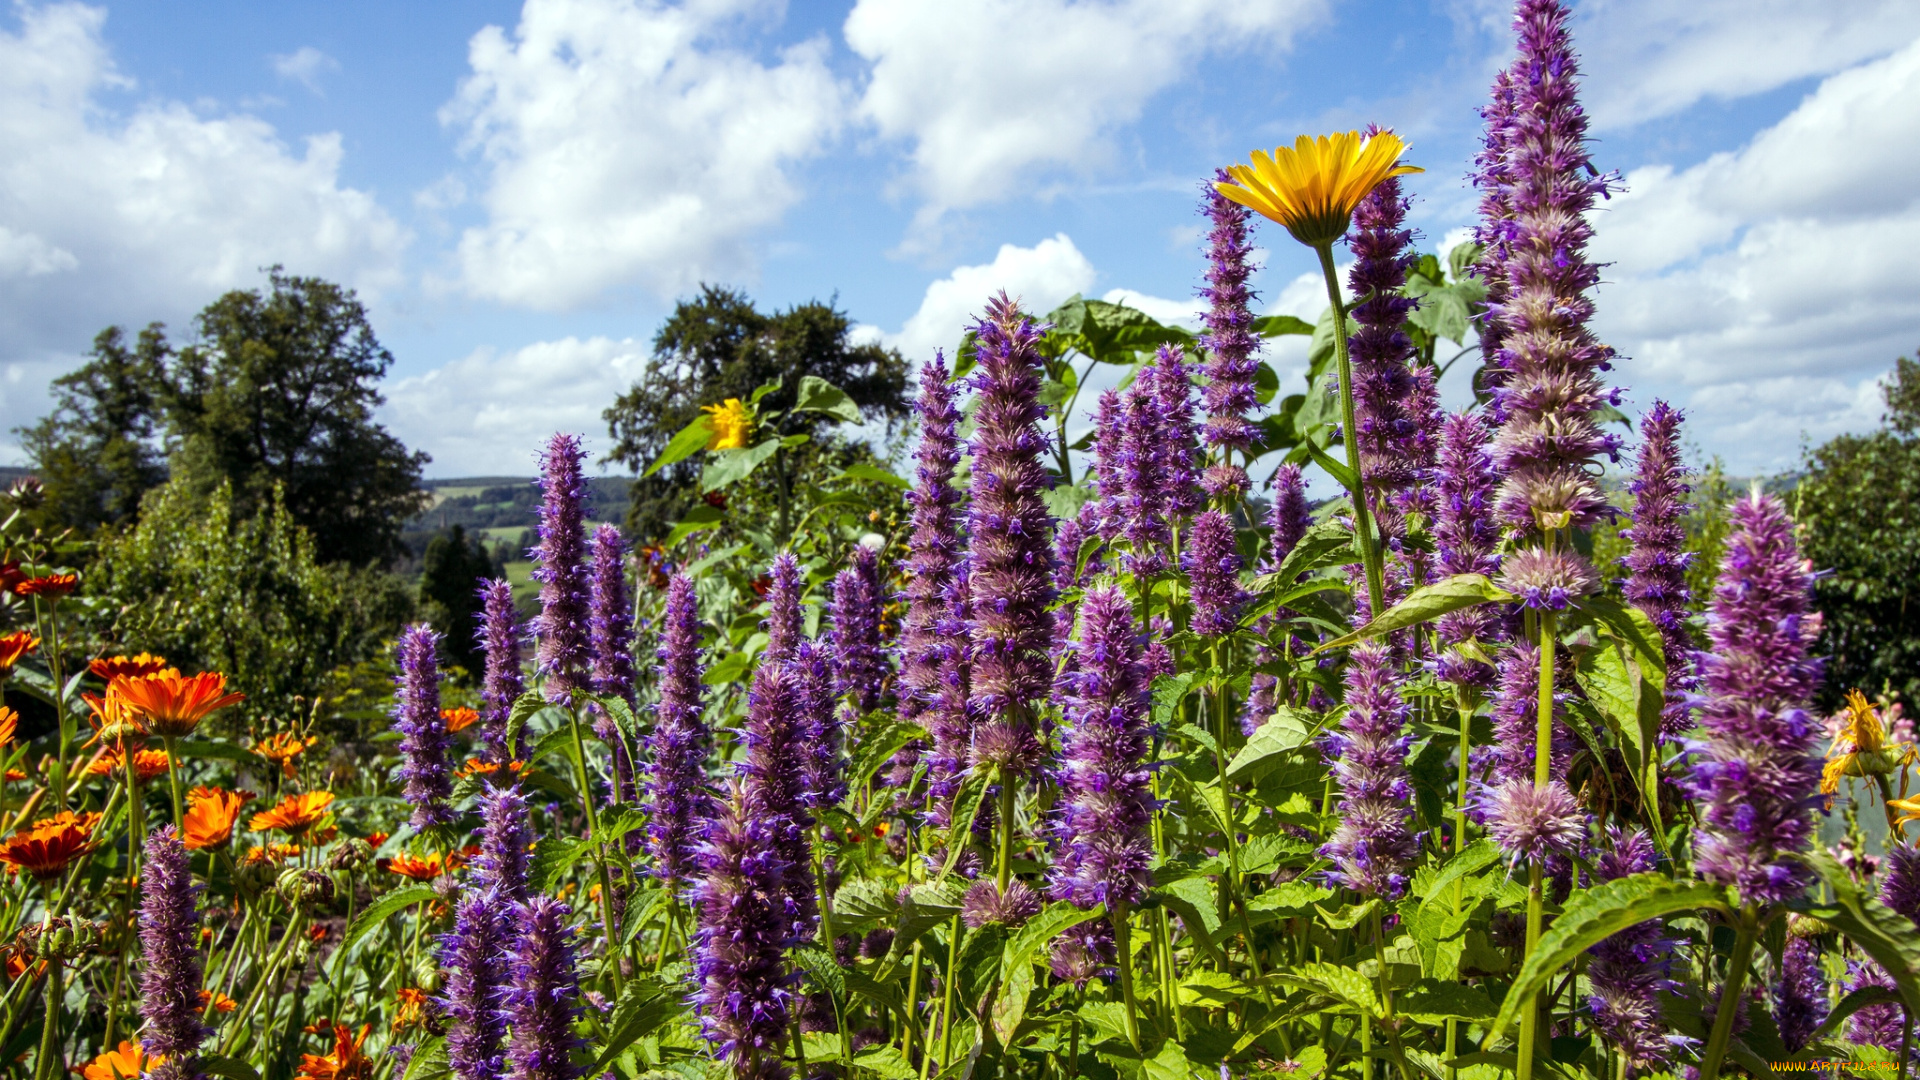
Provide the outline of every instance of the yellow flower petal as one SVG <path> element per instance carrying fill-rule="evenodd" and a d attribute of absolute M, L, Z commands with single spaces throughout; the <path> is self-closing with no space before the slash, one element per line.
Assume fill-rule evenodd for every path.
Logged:
<path fill-rule="evenodd" d="M 1282 224 L 1296 239 L 1310 247 L 1328 246 L 1347 231 L 1354 208 L 1386 178 L 1423 171 L 1416 167 L 1397 163 L 1407 146 L 1392 132 L 1383 132 L 1368 138 L 1355 131 L 1317 137 L 1300 135 L 1292 147 L 1277 147 L 1271 155 L 1259 150 L 1250 154 L 1250 165 L 1228 166 L 1232 181 L 1215 184 L 1222 196 Z"/>

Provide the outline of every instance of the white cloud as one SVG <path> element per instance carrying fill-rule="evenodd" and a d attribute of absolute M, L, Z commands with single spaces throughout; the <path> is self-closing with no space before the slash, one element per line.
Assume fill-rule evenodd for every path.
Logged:
<path fill-rule="evenodd" d="M 678 6 L 651 0 L 528 0 L 513 36 L 491 25 L 473 37 L 468 54 L 472 72 L 443 113 L 443 121 L 464 125 L 466 144 L 480 151 L 490 172 L 482 197 L 487 224 L 464 231 L 458 252 L 462 285 L 476 296 L 534 308 L 562 309 L 588 302 L 613 287 L 636 283 L 668 296 L 706 278 L 750 271 L 752 236 L 773 223 L 801 196 L 790 172 L 834 136 L 844 113 L 843 92 L 827 67 L 828 44 L 820 38 L 784 50 L 771 66 L 721 41 L 746 18 L 773 21 L 755 0 L 693 0 Z"/>
<path fill-rule="evenodd" d="M 1177 325 L 1192 329 L 1198 329 L 1205 305 L 1196 299 L 1174 300 L 1159 297 L 1126 288 L 1116 288 L 1110 290 L 1101 297 L 1104 301 L 1134 308 L 1144 313 L 1163 325 Z"/>
<path fill-rule="evenodd" d="M 1267 60 L 1289 48 L 1294 33 L 1313 24 L 1325 9 L 1323 0 L 998 0 L 964 4 L 934 0 L 859 0 L 843 28 L 849 46 L 873 65 L 859 109 L 884 138 L 911 140 L 911 187 L 926 201 L 918 225 L 924 232 L 942 213 L 1004 198 L 1023 188 L 1036 172 L 1053 169 L 1082 174 L 1108 162 L 1114 129 L 1138 119 L 1149 99 L 1182 78 L 1210 51 L 1246 50 Z"/>
<path fill-rule="evenodd" d="M 388 401 L 380 417 L 408 446 L 425 450 L 434 457 L 433 473 L 438 476 L 527 475 L 536 469 L 538 452 L 549 435 L 561 431 L 585 434 L 590 453 L 604 453 L 602 410 L 637 378 L 651 350 L 640 339 L 572 338 L 542 342 L 504 353 L 485 348 L 424 374 L 395 380 L 384 387 Z"/>
<path fill-rule="evenodd" d="M 0 28 L 0 363 L 7 387 L 0 395 L 0 431 L 31 421 L 43 409 L 45 379 L 71 363 L 97 331 L 110 323 L 137 326 L 155 318 L 178 323 L 228 288 L 258 283 L 260 267 L 280 261 L 292 272 L 325 276 L 373 293 L 396 283 L 408 235 L 368 194 L 339 184 L 342 147 L 337 134 L 311 137 L 297 155 L 268 124 L 249 115 L 205 116 L 177 102 L 149 99 L 123 112 L 108 95 L 134 85 L 117 71 L 101 36 L 105 12 L 76 4 L 16 7 L 18 32 Z"/>
<path fill-rule="evenodd" d="M 1801 432 L 1817 441 L 1842 430 L 1872 425 L 1879 412 L 1871 382 L 1920 339 L 1920 296 L 1912 287 L 1912 252 L 1920 249 L 1920 193 L 1909 180 L 1920 168 L 1920 40 L 1891 55 L 1830 77 L 1783 120 L 1754 136 L 1746 146 L 1680 171 L 1661 165 L 1633 172 L 1626 191 L 1596 213 L 1595 257 L 1614 263 L 1599 294 L 1599 330 L 1629 358 L 1620 374 L 1642 404 L 1658 393 L 1691 407 L 1701 442 L 1726 452 L 1737 470 L 1779 469 L 1793 464 Z"/>
<path fill-rule="evenodd" d="M 1580 6 L 1574 35 L 1587 73 L 1584 92 L 1597 123 L 1603 129 L 1620 128 L 1679 111 L 1704 99 L 1730 100 L 1770 90 L 1802 78 L 1826 75 L 1890 52 L 1920 32 L 1920 6 L 1909 0 L 1688 0 L 1593 0 Z"/>
<path fill-rule="evenodd" d="M 309 92 L 319 95 L 323 94 L 319 78 L 326 73 L 338 71 L 341 67 L 336 60 L 324 52 L 312 46 L 302 46 L 293 53 L 271 55 L 269 59 L 275 72 L 280 78 L 302 84 Z"/>
<path fill-rule="evenodd" d="M 871 328 L 861 328 L 862 337 L 897 347 L 910 362 L 920 363 L 931 359 L 935 349 L 944 350 L 950 362 L 967 326 L 977 319 L 991 297 L 1003 290 L 1031 314 L 1043 314 L 1067 299 L 1092 287 L 1097 276 L 1092 264 L 1064 232 L 1027 248 L 1003 243 L 991 263 L 957 267 L 947 276 L 928 285 L 921 304 L 898 333 L 890 334 Z"/>

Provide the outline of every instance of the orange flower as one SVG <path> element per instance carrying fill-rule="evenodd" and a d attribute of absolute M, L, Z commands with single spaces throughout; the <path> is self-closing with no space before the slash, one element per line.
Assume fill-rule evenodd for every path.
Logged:
<path fill-rule="evenodd" d="M 216 1012 L 226 1013 L 235 1011 L 238 1003 L 233 999 L 220 992 L 203 989 L 199 991 L 200 1006 L 195 1010 L 204 1013 L 209 1006 Z"/>
<path fill-rule="evenodd" d="M 246 793 L 196 787 L 183 820 L 183 843 L 190 851 L 225 845 L 230 839 L 241 810 L 251 796 Z"/>
<path fill-rule="evenodd" d="M 331 1020 L 326 1017 L 319 1017 L 313 1022 L 303 1026 L 303 1032 L 309 1034 L 330 1035 L 334 1029 Z"/>
<path fill-rule="evenodd" d="M 271 762 L 278 762 L 289 779 L 296 775 L 293 759 L 317 742 L 314 738 L 303 738 L 278 732 L 255 744 L 252 748 L 253 753 Z"/>
<path fill-rule="evenodd" d="M 312 942 L 316 944 L 324 942 L 329 937 L 329 930 L 325 925 L 319 924 L 314 924 L 309 927 L 307 931 L 307 935 Z"/>
<path fill-rule="evenodd" d="M 420 1022 L 423 1009 L 428 1000 L 428 995 L 422 990 L 415 988 L 401 988 L 397 993 L 398 1007 L 392 1025 L 396 1030 Z"/>
<path fill-rule="evenodd" d="M 469 758 L 464 766 L 455 773 L 460 777 L 470 777 L 491 775 L 498 772 L 503 766 L 496 763 L 486 762 L 476 758 Z M 511 761 L 505 767 L 510 774 L 517 776 L 523 774 L 528 767 L 524 761 Z"/>
<path fill-rule="evenodd" d="M 139 780 L 145 782 L 166 774 L 168 770 L 168 757 L 163 751 L 151 750 L 137 750 L 134 756 L 135 771 Z M 93 776 L 125 776 L 125 756 L 120 746 L 112 746 L 88 764 L 86 774 Z"/>
<path fill-rule="evenodd" d="M 99 813 L 76 813 L 64 811 L 49 818 L 39 820 L 0 843 L 0 863 L 10 866 L 13 872 L 26 871 L 38 880 L 47 881 L 57 877 L 73 862 L 91 852 L 95 846 L 92 834 L 100 819 Z"/>
<path fill-rule="evenodd" d="M 480 719 L 476 710 L 465 708 L 449 708 L 441 710 L 440 715 L 449 733 L 457 733 L 475 724 Z"/>
<path fill-rule="evenodd" d="M 105 657 L 95 659 L 89 663 L 90 673 L 110 684 L 115 678 L 143 678 L 161 673 L 169 668 L 165 658 L 143 652 L 133 656 Z"/>
<path fill-rule="evenodd" d="M 143 1075 L 147 1070 L 160 1063 L 163 1059 L 157 1056 L 149 1057 L 144 1054 L 141 1044 L 137 1042 L 121 1041 L 117 1050 L 104 1053 L 80 1070 L 86 1080 L 128 1080 Z"/>
<path fill-rule="evenodd" d="M 293 844 L 272 844 L 264 847 L 260 846 L 251 846 L 241 861 L 246 865 L 277 864 L 298 856 L 301 852 L 301 847 Z"/>
<path fill-rule="evenodd" d="M 326 816 L 327 809 L 336 797 L 326 790 L 287 796 L 272 809 L 253 815 L 250 827 L 255 831 L 279 830 L 296 835 L 303 833 Z"/>
<path fill-rule="evenodd" d="M 376 860 L 376 864 L 379 868 L 409 879 L 419 881 L 429 881 L 441 876 L 445 869 L 440 856 L 434 855 L 422 860 L 403 853 L 392 857 Z"/>
<path fill-rule="evenodd" d="M 374 1070 L 374 1062 L 360 1051 L 371 1028 L 371 1024 L 362 1024 L 357 1037 L 344 1025 L 334 1026 L 335 1049 L 332 1054 L 323 1056 L 303 1054 L 300 1069 L 294 1080 L 369 1080 Z"/>
<path fill-rule="evenodd" d="M 27 973 L 30 966 L 32 970 L 32 977 L 38 979 L 46 970 L 46 961 L 40 961 L 29 964 L 28 959 L 16 954 L 9 954 L 6 959 L 6 974 L 9 981 L 15 980 Z"/>
<path fill-rule="evenodd" d="M 368 845 L 376 850 L 383 845 L 390 837 L 389 833 L 376 831 L 365 838 Z"/>
<path fill-rule="evenodd" d="M 12 592 L 19 583 L 25 580 L 27 575 L 21 571 L 19 562 L 10 560 L 0 561 L 0 591 Z"/>
<path fill-rule="evenodd" d="M 119 683 L 110 685 L 104 697 L 84 692 L 80 695 L 90 708 L 89 723 L 95 731 L 95 736 L 87 741 L 89 746 L 102 739 L 117 744 L 130 740 L 138 742 L 146 737 L 147 731 L 140 721 L 139 715 L 130 702 L 118 692 Z"/>
<path fill-rule="evenodd" d="M 19 769 L 7 769 L 3 778 L 9 782 L 18 781 L 27 779 L 27 773 Z"/>
<path fill-rule="evenodd" d="M 0 744 L 11 742 L 16 734 L 18 718 L 18 714 L 13 710 L 4 706 L 0 706 Z"/>
<path fill-rule="evenodd" d="M 38 647 L 40 643 L 39 638 L 25 631 L 18 631 L 0 637 L 0 679 L 8 675 L 24 656 Z"/>
<path fill-rule="evenodd" d="M 109 692 L 118 692 L 145 721 L 149 732 L 165 738 L 183 737 L 191 734 L 200 722 L 213 712 L 244 700 L 244 695 L 226 692 L 226 675 L 216 672 L 203 672 L 186 678 L 170 669 L 147 677 L 115 679 Z"/>
<path fill-rule="evenodd" d="M 13 586 L 16 594 L 24 597 L 43 596 L 50 600 L 56 600 L 70 594 L 77 585 L 77 575 L 69 573 L 45 575 L 26 579 Z"/>

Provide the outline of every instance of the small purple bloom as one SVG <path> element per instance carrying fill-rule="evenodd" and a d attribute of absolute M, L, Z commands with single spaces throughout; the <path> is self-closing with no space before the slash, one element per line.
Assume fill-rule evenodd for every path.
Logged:
<path fill-rule="evenodd" d="M 1208 384 L 1203 395 L 1208 414 L 1204 435 L 1207 445 L 1222 448 L 1222 461 L 1230 463 L 1231 451 L 1247 452 L 1258 439 L 1258 427 L 1249 419 L 1258 407 L 1256 384 L 1258 338 L 1253 332 L 1250 304 L 1255 295 L 1246 282 L 1255 269 L 1249 232 L 1251 211 L 1219 194 L 1216 184 L 1230 180 L 1225 170 L 1217 170 L 1213 182 L 1204 184 L 1203 212 L 1209 220 L 1207 285 L 1199 291 L 1209 306 L 1202 318 L 1205 330 L 1199 341 L 1208 359 L 1204 369 Z M 1228 483 L 1212 495 L 1241 494 Z M 1216 479 L 1231 481 L 1231 475 L 1224 474 Z"/>
<path fill-rule="evenodd" d="M 1084 991 L 1087 983 L 1095 977 L 1111 978 L 1112 967 L 1116 961 L 1117 951 L 1110 922 L 1105 919 L 1096 919 L 1073 926 L 1054 939 L 1050 950 L 1049 967 L 1056 979 L 1074 984 L 1077 991 Z"/>
<path fill-rule="evenodd" d="M 813 755 L 806 741 L 813 703 L 809 659 L 797 654 L 792 661 L 777 663 L 763 662 L 756 671 L 749 694 L 747 718 L 739 733 L 745 756 L 735 766 L 742 780 L 745 809 L 764 832 L 783 865 L 784 902 L 793 938 L 811 939 L 818 919 L 808 831 L 816 822 L 809 808 L 813 800 L 808 781 L 814 770 Z"/>
<path fill-rule="evenodd" d="M 1336 864 L 1327 874 L 1330 880 L 1365 895 L 1394 899 L 1403 893 L 1408 880 L 1406 871 L 1418 851 L 1418 841 L 1412 830 L 1412 792 L 1405 759 L 1413 737 L 1406 733 L 1407 706 L 1401 697 L 1390 648 L 1382 642 L 1368 641 L 1352 648 L 1346 673 L 1348 709 L 1339 732 L 1325 741 L 1341 791 L 1340 823 L 1319 854 Z"/>
<path fill-rule="evenodd" d="M 1680 454 L 1679 428 L 1683 414 L 1658 400 L 1640 422 L 1643 439 L 1630 488 L 1634 501 L 1631 526 L 1621 533 L 1633 546 L 1624 560 L 1628 573 L 1623 590 L 1627 599 L 1650 618 L 1661 633 L 1667 665 L 1667 705 L 1663 715 L 1663 736 L 1671 741 L 1693 726 L 1686 700 L 1698 686 L 1693 674 L 1694 643 L 1685 623 L 1692 596 L 1685 579 L 1694 555 L 1685 551 L 1685 518 L 1691 507 L 1686 499 L 1691 490 Z"/>
<path fill-rule="evenodd" d="M 575 1080 L 580 1071 L 572 1056 L 583 1044 L 573 1033 L 573 1024 L 580 1011 L 576 963 L 572 932 L 567 922 L 572 912 L 563 902 L 545 897 L 537 897 L 513 907 L 511 918 L 519 932 L 509 954 L 510 980 L 504 998 L 511 1035 L 506 1057 L 506 1076 L 512 1080 Z"/>
<path fill-rule="evenodd" d="M 730 797 L 720 803 L 715 815 L 703 824 L 704 838 L 697 854 L 699 873 L 689 894 L 697 922 L 692 951 L 694 1002 L 706 1037 L 739 1077 L 785 1077 L 780 1051 L 788 1033 L 795 978 L 783 959 L 786 948 L 798 942 L 785 901 L 791 865 L 785 861 L 771 823 L 750 809 L 745 792 L 736 784 Z"/>
<path fill-rule="evenodd" d="M 1193 611 L 1190 629 L 1200 637 L 1218 637 L 1232 633 L 1248 597 L 1238 577 L 1242 565 L 1231 520 L 1223 512 L 1210 510 L 1195 516 L 1182 558 L 1183 568 L 1188 575 Z"/>
<path fill-rule="evenodd" d="M 702 718 L 703 690 L 697 599 L 693 580 L 682 573 L 670 580 L 657 657 L 659 695 L 650 742 L 652 769 L 648 786 L 650 802 L 649 839 L 657 875 L 671 884 L 685 881 L 691 869 L 697 824 L 711 808 L 711 798 L 704 787 L 709 735 Z"/>
<path fill-rule="evenodd" d="M 1039 914 L 1043 907 L 1041 897 L 1024 883 L 1014 879 L 1003 894 L 994 881 L 983 878 L 969 888 L 962 900 L 961 919 L 967 926 L 977 929 L 990 925 L 1000 925 L 1012 929 L 1018 928 Z"/>
<path fill-rule="evenodd" d="M 1433 528 L 1439 575 L 1480 574 L 1491 577 L 1499 572 L 1500 558 L 1496 553 L 1501 531 L 1492 514 L 1496 476 L 1486 447 L 1491 435 L 1483 414 L 1470 410 L 1451 415 L 1444 421 L 1433 486 L 1436 504 Z M 1464 655 L 1453 647 L 1472 641 L 1494 644 L 1506 636 L 1501 614 L 1490 605 L 1479 605 L 1443 615 L 1435 624 L 1439 640 L 1448 647 L 1435 658 L 1436 677 L 1445 682 L 1479 693 L 1491 686 L 1495 671 L 1486 663 Z"/>
<path fill-rule="evenodd" d="M 1779 976 L 1772 990 L 1774 1020 L 1783 1042 L 1790 1052 L 1797 1053 L 1811 1042 L 1813 1034 L 1825 1020 L 1829 1012 L 1828 984 L 1821 962 L 1821 951 L 1816 941 L 1808 937 L 1790 936 L 1784 948 Z"/>
<path fill-rule="evenodd" d="M 536 620 L 537 672 L 545 678 L 545 695 L 550 702 L 565 703 L 575 689 L 588 689 L 590 581 L 586 554 L 585 515 L 591 493 L 581 467 L 585 456 L 578 437 L 562 433 L 552 436 L 541 461 L 543 500 L 539 516 L 539 544 L 532 552 L 535 563 L 533 578 L 541 583 L 541 611 Z"/>
<path fill-rule="evenodd" d="M 139 932 L 144 959 L 140 1011 L 146 1027 L 141 1042 L 147 1055 L 164 1055 L 167 1061 L 153 1068 L 150 1075 L 166 1080 L 192 1080 L 199 1048 L 210 1031 L 199 1016 L 202 969 L 198 946 L 198 919 L 195 908 L 200 888 L 193 882 L 187 850 L 170 824 L 153 831 L 145 845 L 147 860 L 140 886 Z"/>
<path fill-rule="evenodd" d="M 626 570 L 627 543 L 616 526 L 603 523 L 593 531 L 591 546 L 590 642 L 591 650 L 590 686 L 594 694 L 616 697 L 631 707 L 635 704 L 635 681 L 633 604 L 627 587 Z M 614 768 L 612 801 L 631 801 L 635 798 L 633 768 L 624 736 L 613 717 L 595 706 L 594 734 L 611 748 Z"/>
<path fill-rule="evenodd" d="M 512 786 L 487 785 L 482 798 L 482 828 L 471 888 L 497 891 L 507 903 L 524 902 L 528 893 L 528 864 L 527 849 L 533 841 L 529 830 L 526 797 Z"/>
<path fill-rule="evenodd" d="M 493 890 L 469 889 L 455 901 L 453 930 L 441 937 L 440 965 L 446 974 L 444 991 L 436 1001 L 449 1022 L 446 1038 L 448 1063 L 459 1080 L 494 1080 L 504 1071 L 507 1022 L 505 1011 L 508 969 L 507 950 L 514 928 L 509 916 L 510 902 Z"/>
<path fill-rule="evenodd" d="M 970 753 L 975 717 L 971 696 L 971 644 L 968 636 L 972 611 L 968 558 L 961 556 L 944 592 L 942 617 L 934 625 L 934 634 L 947 643 L 937 657 L 935 693 L 925 716 L 932 743 L 927 756 L 928 814 L 930 822 L 941 828 L 950 827 L 953 800 L 957 798 Z"/>
<path fill-rule="evenodd" d="M 769 576 L 769 584 L 765 599 L 767 610 L 765 625 L 768 641 L 762 654 L 763 662 L 782 661 L 790 657 L 793 651 L 804 638 L 801 610 L 802 577 L 798 560 L 791 553 L 782 553 L 773 560 Z"/>
<path fill-rule="evenodd" d="M 504 579 L 482 581 L 479 591 L 483 604 L 483 622 L 477 633 L 485 654 L 485 672 L 481 689 L 480 734 L 483 761 L 502 765 L 525 752 L 525 746 L 510 749 L 507 745 L 507 734 L 513 705 L 525 692 L 519 648 L 519 637 L 511 585 Z"/>
<path fill-rule="evenodd" d="M 398 774 L 404 785 L 403 798 L 413 806 L 411 826 L 418 831 L 451 823 L 456 817 L 448 802 L 453 789 L 447 753 L 451 739 L 440 708 L 440 679 L 436 656 L 441 637 L 423 622 L 404 629 L 396 646 L 398 673 L 393 727 L 403 736 L 399 746 L 403 762 Z"/>
<path fill-rule="evenodd" d="M 1898 1003 L 1882 1003 L 1858 1009 L 1847 1021 L 1846 1038 L 1850 1042 L 1896 1052 L 1900 1046 L 1904 1022 L 1904 1008 Z M 1896 983 L 1881 965 L 1870 959 L 1848 961 L 1848 976 L 1843 982 L 1844 993 L 1850 993 L 1871 987 L 1896 991 Z"/>
<path fill-rule="evenodd" d="M 877 556 L 871 548 L 856 544 L 849 557 L 849 566 L 834 579 L 831 606 L 831 638 L 836 690 L 859 715 L 880 707 L 892 673 L 881 643 L 881 599 Z"/>
<path fill-rule="evenodd" d="M 1562 857 L 1578 853 L 1586 843 L 1587 817 L 1563 782 L 1557 778 L 1538 788 L 1530 778 L 1506 780 L 1481 790 L 1478 811 L 1490 836 L 1511 862 L 1545 862 L 1551 857 Z"/>
<path fill-rule="evenodd" d="M 1619 931 L 1589 950 L 1588 978 L 1590 990 L 1588 1006 L 1594 1026 L 1634 1074 L 1664 1070 L 1672 1060 L 1674 1045 L 1661 1011 L 1660 994 L 1680 988 L 1671 977 L 1672 958 L 1682 943 L 1665 935 L 1663 923 L 1656 918 Z M 1609 881 L 1654 870 L 1657 859 L 1650 839 L 1640 830 L 1625 831 L 1609 826 L 1609 848 L 1595 861 L 1595 881 Z"/>

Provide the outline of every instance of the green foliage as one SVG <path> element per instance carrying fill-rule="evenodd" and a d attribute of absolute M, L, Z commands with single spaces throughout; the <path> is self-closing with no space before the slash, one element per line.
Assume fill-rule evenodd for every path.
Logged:
<path fill-rule="evenodd" d="M 135 528 L 103 539 L 86 585 L 113 610 L 109 635 L 122 650 L 159 652 L 184 670 L 214 669 L 226 673 L 237 689 L 253 697 L 250 711 L 287 714 L 294 711 L 294 697 L 312 697 L 331 668 L 363 658 L 384 632 L 404 619 L 409 605 L 405 587 L 390 575 L 318 562 L 313 540 L 277 496 L 249 516 L 240 512 L 228 486 L 222 483 L 204 498 L 178 478 L 149 493 Z"/>
<path fill-rule="evenodd" d="M 479 537 L 469 539 L 463 526 L 457 524 L 428 542 L 424 553 L 419 594 L 429 622 L 445 637 L 443 655 L 476 679 L 481 673 L 485 659 L 475 637 L 482 606 L 477 593 L 479 580 L 496 575 L 497 568 Z"/>
<path fill-rule="evenodd" d="M 1920 691 L 1920 596 L 1912 593 L 1920 579 L 1920 363 L 1900 357 L 1885 391 L 1888 408 L 1883 429 L 1866 435 L 1842 435 L 1806 452 L 1802 480 L 1788 500 L 1804 530 L 1804 550 L 1816 568 L 1829 572 L 1816 583 L 1816 604 L 1825 619 L 1819 650 L 1829 655 L 1825 701 L 1835 704 L 1847 688 L 1859 687 L 1874 695 L 1886 687 L 1911 703 Z"/>
<path fill-rule="evenodd" d="M 90 358 L 81 368 L 52 380 L 55 409 L 30 428 L 16 429 L 45 493 L 45 500 L 32 516 L 47 527 L 73 527 L 87 532 L 133 518 L 145 493 L 165 481 L 166 471 L 156 442 L 159 426 L 155 386 L 169 352 L 161 327 L 155 323 L 142 331 L 130 349 L 120 327 L 104 329 L 95 339 Z"/>
<path fill-rule="evenodd" d="M 637 472 L 650 468 L 675 437 L 701 416 L 701 407 L 733 398 L 748 400 L 757 389 L 777 383 L 758 403 L 763 412 L 779 412 L 771 436 L 807 435 L 810 440 L 754 484 L 757 494 L 790 497 L 795 487 L 833 474 L 864 455 L 849 450 L 843 440 L 825 437 L 826 429 L 844 418 L 831 411 L 800 411 L 799 398 L 815 378 L 841 391 L 845 401 L 891 432 L 909 416 L 908 363 L 896 350 L 851 341 L 852 320 L 830 303 L 811 302 L 771 314 L 760 312 L 744 293 L 707 284 L 696 299 L 681 301 L 654 337 L 654 355 L 632 387 L 603 413 L 615 445 L 605 459 Z M 690 454 L 632 485 L 627 523 L 637 536 L 651 540 L 664 536 L 700 501 L 702 462 Z"/>

